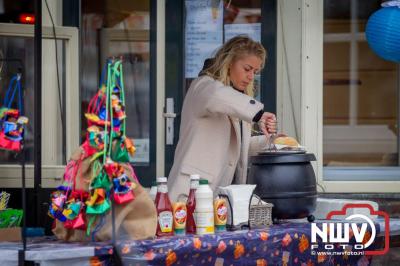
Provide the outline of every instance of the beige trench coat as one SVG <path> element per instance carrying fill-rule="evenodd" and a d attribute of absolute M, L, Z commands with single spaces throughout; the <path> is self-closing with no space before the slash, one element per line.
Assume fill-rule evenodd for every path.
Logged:
<path fill-rule="evenodd" d="M 219 186 L 225 186 L 233 183 L 246 183 L 247 176 L 248 156 L 266 146 L 267 140 L 265 136 L 259 136 L 251 137 L 251 123 L 254 116 L 263 108 L 263 104 L 246 95 L 207 76 L 202 76 L 192 82 L 184 101 L 182 112 L 179 141 L 175 152 L 174 163 L 168 178 L 168 187 L 171 200 L 176 201 L 180 194 L 188 194 L 190 186 L 189 174 L 198 174 L 209 181 L 210 186 L 214 191 Z M 240 120 L 242 120 L 242 134 L 240 128 Z"/>

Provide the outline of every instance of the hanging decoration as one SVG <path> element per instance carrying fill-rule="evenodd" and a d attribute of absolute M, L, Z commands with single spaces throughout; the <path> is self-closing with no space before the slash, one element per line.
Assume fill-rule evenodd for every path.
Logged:
<path fill-rule="evenodd" d="M 64 228 L 71 229 L 85 230 L 87 235 L 95 234 L 102 225 L 100 221 L 103 216 L 108 213 L 112 205 L 112 201 L 120 205 L 135 200 L 134 188 L 138 185 L 129 179 L 127 171 L 123 164 L 129 162 L 129 156 L 134 156 L 135 148 L 132 141 L 126 137 L 126 124 L 125 101 L 122 64 L 120 60 L 108 60 L 107 64 L 103 73 L 100 88 L 90 102 L 85 116 L 88 124 L 86 139 L 82 145 L 83 155 L 77 160 L 70 160 L 66 167 L 62 184 L 56 191 L 51 194 L 51 203 L 48 214 L 53 218 L 64 223 Z M 83 167 L 83 160 L 90 158 L 90 180 L 81 181 L 80 172 Z M 77 188 L 79 181 L 88 182 L 88 192 Z M 107 77 L 104 85 L 103 76 Z"/>
<path fill-rule="evenodd" d="M 387 60 L 399 63 L 400 61 L 400 0 L 394 1 L 387 1 L 382 4 L 382 8 L 372 14 L 368 20 L 366 27 L 366 38 L 371 49 L 379 56 L 386 60 Z"/>
<path fill-rule="evenodd" d="M 0 109 L 0 148 L 5 150 L 17 152 L 21 151 L 23 147 L 24 133 L 24 128 L 28 122 L 28 118 L 24 116 L 21 80 L 21 74 L 17 74 L 11 78 L 9 85 L 4 98 L 3 105 Z M 13 108 L 13 105 L 16 94 L 18 93 L 17 108 Z"/>

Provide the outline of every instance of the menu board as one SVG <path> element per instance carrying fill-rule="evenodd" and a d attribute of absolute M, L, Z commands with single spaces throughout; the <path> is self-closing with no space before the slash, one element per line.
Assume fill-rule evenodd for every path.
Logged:
<path fill-rule="evenodd" d="M 250 23 L 248 24 L 228 24 L 224 25 L 224 30 L 225 28 L 224 34 L 225 39 L 224 37 L 225 42 L 234 37 L 241 34 L 244 34 L 248 36 L 255 41 L 260 42 L 261 42 L 261 23 Z"/>
<path fill-rule="evenodd" d="M 185 72 L 186 78 L 196 78 L 203 67 L 204 60 L 212 56 L 216 49 L 222 45 L 223 39 L 223 0 L 186 0 L 185 3 L 186 11 L 185 34 Z"/>

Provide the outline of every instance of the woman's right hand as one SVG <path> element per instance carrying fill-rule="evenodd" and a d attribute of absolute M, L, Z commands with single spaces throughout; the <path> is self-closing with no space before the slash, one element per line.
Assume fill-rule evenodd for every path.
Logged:
<path fill-rule="evenodd" d="M 277 124 L 276 118 L 275 114 L 267 112 L 264 112 L 261 118 L 258 123 L 260 129 L 264 134 L 265 136 L 269 137 L 273 134 L 277 132 L 276 126 Z"/>

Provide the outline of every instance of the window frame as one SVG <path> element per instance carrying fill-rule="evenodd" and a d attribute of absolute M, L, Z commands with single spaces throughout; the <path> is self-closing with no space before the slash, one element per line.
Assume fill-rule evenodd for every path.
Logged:
<path fill-rule="evenodd" d="M 65 41 L 65 124 L 66 146 L 66 158 L 68 159 L 74 150 L 79 147 L 80 117 L 79 77 L 79 32 L 78 28 L 72 27 L 56 27 L 55 28 L 57 39 Z M 18 164 L 8 164 L 0 165 L 0 187 L 7 188 L 16 188 L 21 187 L 21 166 Z M 62 178 L 65 165 L 42 165 L 42 188 L 52 188 L 57 186 Z M 34 26 L 17 24 L 0 23 L 0 36 L 15 37 L 34 37 Z M 26 188 L 33 188 L 34 167 L 33 164 L 26 164 Z M 43 39 L 50 40 L 54 40 L 53 31 L 52 27 L 48 27 L 42 26 L 42 33 Z M 51 100 L 46 94 L 42 94 L 42 103 Z M 51 133 L 47 131 L 42 131 L 42 138 L 46 139 Z M 42 109 L 42 120 L 46 122 L 46 112 Z M 43 153 L 50 151 L 43 149 Z"/>
<path fill-rule="evenodd" d="M 323 101 L 323 40 L 324 36 L 323 27 L 323 1 L 315 0 L 302 0 L 302 29 L 301 70 L 302 74 L 301 99 L 301 132 L 303 137 L 302 141 L 309 151 L 315 153 L 317 158 L 317 162 L 313 164 L 317 177 L 317 182 L 323 187 L 324 192 L 335 193 L 349 193 L 353 192 L 374 193 L 378 192 L 389 193 L 400 192 L 400 167 L 370 167 L 362 169 L 357 167 L 347 168 L 341 168 L 323 167 L 323 111 L 322 107 Z"/>
<path fill-rule="evenodd" d="M 323 171 L 324 180 L 329 181 L 400 181 L 400 166 L 390 166 L 370 167 L 372 166 L 360 167 L 354 166 L 346 167 L 324 166 Z M 352 37 L 350 33 L 325 33 L 323 37 L 325 43 L 326 42 L 334 43 L 341 42 L 350 41 Z M 358 32 L 355 37 L 357 41 L 362 41 L 366 42 L 366 37 L 365 32 Z M 398 140 L 399 143 L 399 137 Z"/>

